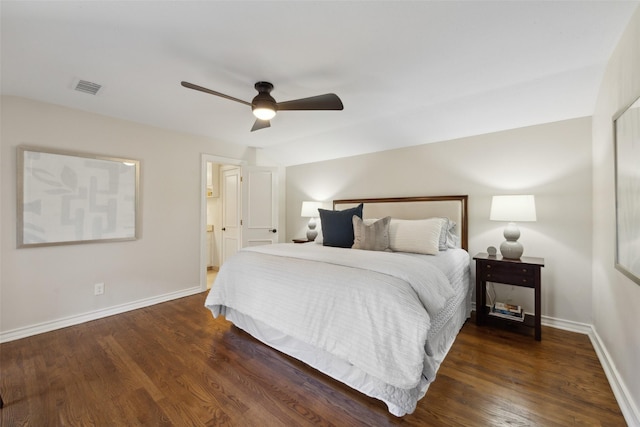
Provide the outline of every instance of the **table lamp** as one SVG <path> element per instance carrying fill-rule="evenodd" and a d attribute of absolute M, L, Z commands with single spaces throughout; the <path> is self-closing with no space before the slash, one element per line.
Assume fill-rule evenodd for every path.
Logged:
<path fill-rule="evenodd" d="M 303 201 L 301 211 L 301 217 L 306 217 L 310 218 L 308 225 L 308 229 L 306 233 L 307 239 L 310 241 L 314 241 L 316 238 L 318 233 L 316 229 L 316 222 L 315 220 L 319 215 L 318 209 L 323 207 L 322 202 L 307 201 Z"/>
<path fill-rule="evenodd" d="M 490 215 L 490 220 L 495 221 L 506 221 L 508 224 L 504 231 L 504 236 L 506 240 L 500 246 L 500 251 L 503 257 L 509 259 L 520 259 L 523 253 L 523 245 L 518 240 L 520 233 L 515 221 L 536 221 L 536 217 L 535 200 L 533 195 L 503 195 L 501 196 L 493 196 L 492 201 Z"/>

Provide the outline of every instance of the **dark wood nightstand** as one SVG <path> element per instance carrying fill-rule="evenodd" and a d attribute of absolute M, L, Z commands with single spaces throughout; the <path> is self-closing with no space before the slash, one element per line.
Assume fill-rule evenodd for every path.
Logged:
<path fill-rule="evenodd" d="M 533 326 L 535 330 L 535 339 L 541 341 L 541 267 L 544 267 L 544 258 L 522 257 L 518 260 L 507 259 L 499 255 L 491 256 L 486 253 L 479 253 L 473 258 L 476 262 L 476 323 L 481 326 L 487 322 L 488 310 L 486 306 L 486 282 L 493 282 L 534 289 L 535 310 Z"/>
<path fill-rule="evenodd" d="M 292 239 L 293 243 L 307 243 L 311 241 L 305 238 L 301 238 L 303 239 Z"/>

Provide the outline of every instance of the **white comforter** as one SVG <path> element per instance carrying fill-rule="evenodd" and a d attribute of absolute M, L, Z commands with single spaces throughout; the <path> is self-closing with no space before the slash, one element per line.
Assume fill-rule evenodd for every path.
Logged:
<path fill-rule="evenodd" d="M 417 386 L 422 375 L 426 341 L 431 319 L 441 311 L 449 299 L 454 297 L 454 290 L 443 273 L 419 257 L 399 253 L 377 252 L 326 247 L 312 244 L 280 244 L 247 248 L 240 251 L 223 265 L 207 298 L 205 304 L 217 318 L 228 307 L 248 315 L 288 335 L 322 349 L 356 366 L 372 376 L 395 387 L 409 389 Z"/>

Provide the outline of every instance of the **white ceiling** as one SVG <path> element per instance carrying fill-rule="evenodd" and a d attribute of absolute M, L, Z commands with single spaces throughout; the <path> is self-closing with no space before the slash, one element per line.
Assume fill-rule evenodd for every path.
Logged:
<path fill-rule="evenodd" d="M 1 94 L 20 96 L 179 131 L 208 136 L 217 141 L 263 148 L 264 153 L 285 165 L 335 158 L 591 115 L 606 62 L 639 1 L 198 1 L 67 1 L 1 1 Z M 263 79 L 274 84 L 273 98 L 283 101 L 332 92 L 340 95 L 345 107 L 344 111 L 280 112 L 272 121 L 272 128 L 250 132 L 254 119 L 248 106 L 181 87 L 182 79 L 248 101 L 255 97 L 254 83 Z M 88 80 L 105 86 L 96 97 L 72 90 L 76 79 Z"/>

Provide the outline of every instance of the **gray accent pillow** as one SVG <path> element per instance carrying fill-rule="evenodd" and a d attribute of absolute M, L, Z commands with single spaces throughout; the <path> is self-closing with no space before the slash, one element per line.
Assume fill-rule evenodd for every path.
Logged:
<path fill-rule="evenodd" d="M 354 234 L 354 243 L 352 247 L 353 249 L 357 249 L 377 251 L 385 251 L 389 250 L 390 239 L 389 236 L 389 225 L 391 220 L 390 216 L 380 219 L 369 225 L 365 224 L 363 220 L 355 214 L 352 218 Z"/>

